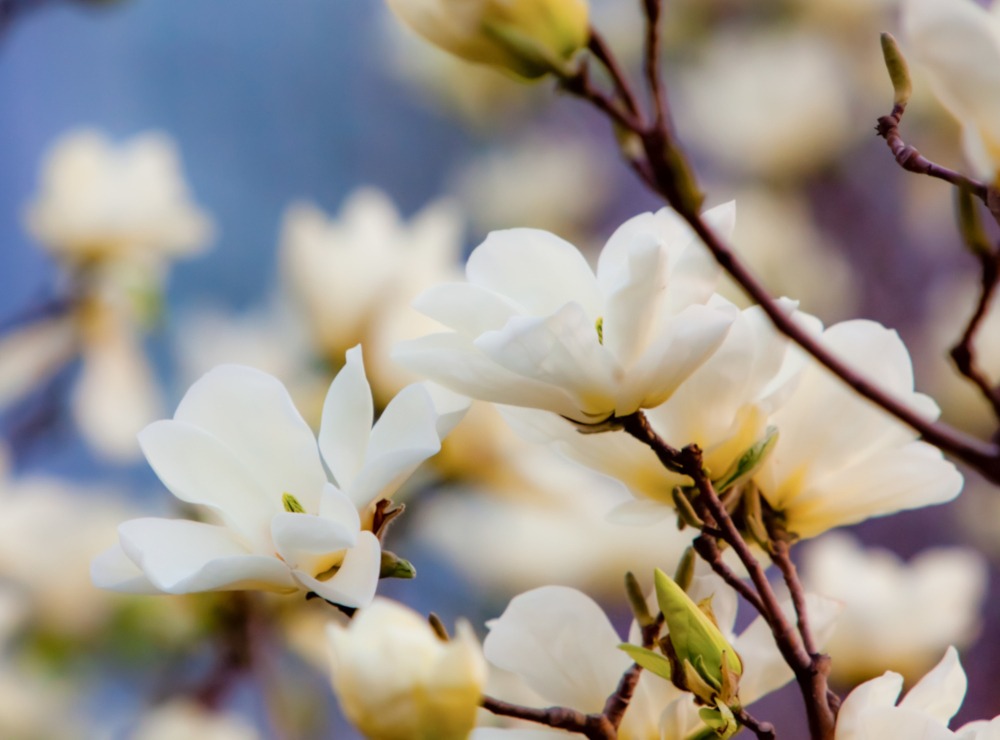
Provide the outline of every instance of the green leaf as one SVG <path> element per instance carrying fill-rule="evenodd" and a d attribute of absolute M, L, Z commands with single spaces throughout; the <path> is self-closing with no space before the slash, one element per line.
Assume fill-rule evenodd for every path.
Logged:
<path fill-rule="evenodd" d="M 622 643 L 617 647 L 627 654 L 639 665 L 644 669 L 649 671 L 665 679 L 670 680 L 672 672 L 672 667 L 669 661 L 664 655 L 642 647 L 628 643 Z"/>

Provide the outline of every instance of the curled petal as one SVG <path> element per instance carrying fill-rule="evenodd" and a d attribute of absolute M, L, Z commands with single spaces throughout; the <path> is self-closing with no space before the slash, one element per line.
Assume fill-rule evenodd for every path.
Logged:
<path fill-rule="evenodd" d="M 341 490 L 348 490 L 363 466 L 369 443 L 374 413 L 371 389 L 365 374 L 361 346 L 356 346 L 347 352 L 345 365 L 333 380 L 325 400 L 319 437 L 319 446 L 323 457 Z"/>

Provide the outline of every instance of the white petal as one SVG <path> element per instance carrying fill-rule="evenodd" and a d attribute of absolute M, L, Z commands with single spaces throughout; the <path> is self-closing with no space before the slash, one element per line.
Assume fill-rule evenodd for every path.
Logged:
<path fill-rule="evenodd" d="M 577 303 L 570 303 L 548 318 L 514 317 L 502 330 L 483 334 L 474 344 L 499 365 L 513 373 L 564 389 L 573 397 L 579 410 L 571 416 L 580 421 L 604 420 L 615 411 L 613 392 L 616 386 L 616 364 L 609 352 L 601 345 L 593 321 Z"/>
<path fill-rule="evenodd" d="M 403 389 L 388 405 L 372 431 L 368 452 L 364 465 L 353 485 L 346 490 L 357 507 L 362 510 L 377 499 L 390 497 L 395 490 L 423 461 L 437 453 L 441 446 L 436 424 L 437 416 L 429 394 L 422 385 L 416 384 Z"/>
<path fill-rule="evenodd" d="M 324 488 L 319 510 L 320 516 L 334 521 L 341 522 L 354 531 L 360 530 L 360 518 L 358 510 L 348 496 L 328 482 Z"/>
<path fill-rule="evenodd" d="M 288 490 L 268 491 L 259 478 L 219 440 L 202 429 L 183 422 L 164 420 L 149 425 L 139 434 L 139 441 L 149 463 L 162 482 L 178 499 L 190 503 L 208 506 L 219 514 L 227 524 L 246 538 L 249 545 L 257 549 L 264 548 L 269 540 L 269 522 L 272 515 L 282 511 L 282 494 Z"/>
<path fill-rule="evenodd" d="M 483 243 L 472 252 L 466 266 L 466 272 L 469 282 L 491 290 L 509 299 L 530 314 L 540 316 L 552 314 L 567 303 L 574 301 L 582 305 L 587 312 L 596 316 L 600 311 L 601 300 L 594 274 L 576 247 L 548 232 L 532 229 L 513 229 L 491 233 Z"/>
<path fill-rule="evenodd" d="M 914 686 L 908 692 L 898 706 L 921 712 L 937 719 L 945 727 L 960 708 L 967 689 L 967 677 L 961 666 L 957 652 L 954 647 L 949 647 L 941 661 Z"/>
<path fill-rule="evenodd" d="M 489 661 L 501 668 L 519 674 L 529 686 L 549 701 L 587 712 L 600 711 L 605 701 L 631 662 L 617 647 L 621 640 L 599 606 L 588 597 L 575 589 L 557 586 L 546 586 L 514 597 L 501 617 L 488 624 L 490 631 L 484 643 L 484 653 Z"/>
<path fill-rule="evenodd" d="M 666 288 L 666 255 L 658 244 L 640 242 L 629 250 L 624 282 L 607 295 L 603 324 L 603 343 L 615 356 L 623 367 L 630 367 L 647 345 L 658 309 L 658 304 Z"/>
<path fill-rule="evenodd" d="M 353 529 L 346 523 L 310 514 L 283 512 L 274 516 L 271 523 L 272 536 L 276 551 L 290 568 L 299 569 L 307 567 L 303 561 L 312 560 L 317 555 L 328 554 L 354 546 L 357 541 L 358 529 Z"/>
<path fill-rule="evenodd" d="M 161 593 L 145 576 L 139 568 L 129 559 L 120 545 L 116 544 L 111 548 L 96 556 L 91 563 L 90 574 L 94 585 L 100 588 L 127 593 L 144 594 L 156 594 Z"/>
<path fill-rule="evenodd" d="M 894 708 L 903 686 L 903 676 L 893 672 L 887 672 L 881 676 L 868 681 L 855 688 L 844 701 L 838 715 L 835 740 L 864 740 L 872 736 L 865 735 L 866 716 L 873 710 L 881 708 Z"/>
<path fill-rule="evenodd" d="M 368 605 L 374 597 L 379 579 L 381 551 L 380 543 L 371 532 L 361 531 L 355 546 L 347 550 L 340 568 L 329 580 L 320 581 L 307 574 L 300 571 L 295 572 L 295 577 L 303 586 L 329 601 L 349 607 L 362 608 Z"/>
<path fill-rule="evenodd" d="M 223 365 L 212 370 L 190 387 L 173 418 L 202 428 L 222 441 L 268 492 L 279 500 L 284 492 L 292 493 L 310 511 L 317 511 L 321 488 L 326 480 L 313 433 L 295 407 L 286 389 L 276 378 L 252 368 L 235 365 Z"/>
<path fill-rule="evenodd" d="M 256 588 L 275 590 L 295 590 L 295 584 L 287 567 L 278 558 L 251 554 L 224 528 L 192 521 L 145 518 L 123 523 L 119 528 L 121 546 L 125 553 L 159 590 L 174 594 L 216 590 L 234 590 Z"/>
<path fill-rule="evenodd" d="M 66 316 L 53 319 L 41 320 L 0 338 L 0 408 L 7 407 L 44 382 L 71 359 L 77 350 L 76 328 L 73 321 Z"/>
<path fill-rule="evenodd" d="M 128 327 L 117 325 L 110 327 L 107 335 L 84 345 L 82 372 L 73 391 L 71 401 L 74 419 L 88 442 L 99 452 L 114 461 L 129 462 L 139 458 L 139 446 L 135 438 L 141 429 L 162 414 L 162 405 L 159 390 L 138 338 Z"/>
<path fill-rule="evenodd" d="M 371 390 L 365 374 L 361 346 L 356 346 L 347 352 L 345 365 L 333 380 L 325 400 L 319 437 L 319 446 L 324 459 L 340 488 L 345 491 L 350 487 L 363 465 L 369 442 L 374 414 Z"/>
<path fill-rule="evenodd" d="M 429 317 L 460 333 L 474 337 L 487 331 L 502 328 L 509 318 L 522 312 L 517 306 L 501 295 L 478 285 L 467 283 L 437 285 L 424 292 L 413 303 L 414 308 Z"/>
<path fill-rule="evenodd" d="M 671 322 L 660 330 L 636 365 L 628 372 L 626 385 L 619 399 L 619 414 L 629 413 L 640 407 L 652 408 L 666 401 L 679 385 L 704 363 L 725 339 L 730 327 L 739 314 L 735 309 L 723 310 L 694 305 L 684 310 Z"/>
<path fill-rule="evenodd" d="M 576 404 L 567 391 L 532 378 L 520 376 L 500 366 L 461 336 L 454 334 L 437 334 L 397 344 L 393 354 L 395 360 L 412 371 L 419 373 L 452 390 L 476 399 L 511 405 L 545 409 L 564 415 L 576 414 Z"/>

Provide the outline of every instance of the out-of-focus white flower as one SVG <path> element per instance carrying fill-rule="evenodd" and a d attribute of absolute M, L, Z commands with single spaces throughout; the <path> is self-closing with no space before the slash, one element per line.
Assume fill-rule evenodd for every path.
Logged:
<path fill-rule="evenodd" d="M 925 740 L 991 740 L 1000 734 L 1000 716 L 991 721 L 978 721 L 967 724 L 956 731 L 948 730 L 948 723 L 960 707 L 967 688 L 967 680 L 956 650 L 950 646 L 941 661 L 899 700 L 904 680 L 900 674 L 888 672 L 855 688 L 841 705 L 834 736 L 836 740 L 867 740 L 871 738 L 884 738 L 888 740 L 909 740 L 916 737 Z"/>
<path fill-rule="evenodd" d="M 487 667 L 478 641 L 470 624 L 459 620 L 454 638 L 446 642 L 439 638 L 419 614 L 390 600 L 379 598 L 357 615 L 346 629 L 333 623 L 328 629 L 333 686 L 345 715 L 370 740 L 465 740 L 473 727 L 487 675 Z"/>
<path fill-rule="evenodd" d="M 622 641 L 600 607 L 582 592 L 559 586 L 545 586 L 514 597 L 501 617 L 487 624 L 491 631 L 484 642 L 484 653 L 492 664 L 518 675 L 547 702 L 587 712 L 600 712 L 633 661 L 617 647 Z M 745 669 L 740 681 L 740 697 L 746 706 L 790 681 L 793 674 L 779 654 L 769 629 L 760 617 L 738 636 L 732 635 L 737 605 L 737 595 L 714 576 L 696 577 L 688 593 L 695 602 L 710 598 L 718 626 L 743 659 Z M 703 726 L 691 694 L 679 690 L 669 682 L 644 670 L 618 733 L 621 740 L 671 740 L 688 737 Z M 821 641 L 827 637 L 837 610 L 834 603 L 809 597 L 810 615 Z M 474 740 L 532 737 L 523 730 L 478 729 L 473 736 Z M 638 642 L 638 629 L 633 624 L 631 641 Z M 553 737 L 564 737 L 570 734 L 551 730 Z"/>
<path fill-rule="evenodd" d="M 842 149 L 851 131 L 856 129 L 851 112 L 851 93 L 842 73 L 846 63 L 832 46 L 818 34 L 770 33 L 753 35 L 727 33 L 712 36 L 708 56 L 697 66 L 686 70 L 678 85 L 677 121 L 682 134 L 708 156 L 721 160 L 734 170 L 759 175 L 798 175 L 825 164 Z"/>
<path fill-rule="evenodd" d="M 719 347 L 736 313 L 706 304 L 719 277 L 719 267 L 675 213 L 666 209 L 632 218 L 614 233 L 601 253 L 595 274 L 576 247 L 545 231 L 526 229 L 493 232 L 471 255 L 466 266 L 467 283 L 436 286 L 418 298 L 416 308 L 453 330 L 399 345 L 394 356 L 403 364 L 460 393 L 492 402 L 548 410 L 587 425 L 661 404 Z M 734 208 L 725 204 L 706 213 L 707 220 L 723 234 L 731 230 Z"/>
<path fill-rule="evenodd" d="M 907 0 L 903 4 L 903 25 L 907 40 L 906 49 L 926 73 L 934 93 L 962 125 L 963 146 L 968 160 L 978 177 L 1000 184 L 1000 3 L 994 2 L 989 10 L 970 0 Z"/>
<path fill-rule="evenodd" d="M 67 317 L 54 317 L 40 320 L 0 337 L 0 408 L 7 407 L 29 393 L 36 387 L 50 378 L 73 357 L 77 350 L 77 337 L 73 320 Z"/>
<path fill-rule="evenodd" d="M 735 199 L 740 205 L 740 216 L 733 234 L 732 242 L 738 254 L 754 271 L 774 296 L 796 296 L 801 309 L 829 320 L 844 319 L 855 313 L 859 297 L 857 284 L 850 265 L 830 239 L 814 222 L 803 199 L 791 193 L 780 193 L 761 186 L 740 191 Z M 750 305 L 744 291 L 727 275 L 719 291 L 740 306 Z"/>
<path fill-rule="evenodd" d="M 441 437 L 457 420 L 459 413 L 438 413 L 426 388 L 415 385 L 401 391 L 372 428 L 373 406 L 359 348 L 349 351 L 346 365 L 333 382 L 327 395 L 318 442 L 278 380 L 264 373 L 242 366 L 221 366 L 191 386 L 171 420 L 153 423 L 140 434 L 140 442 L 151 467 L 179 500 L 202 506 L 223 524 L 149 518 L 129 521 L 119 526 L 119 545 L 98 557 L 91 567 L 97 585 L 122 591 L 178 593 L 256 588 L 287 593 L 305 589 L 339 604 L 356 607 L 371 602 L 379 576 L 380 544 L 370 529 L 374 503 L 390 494 L 422 461 L 439 450 Z M 329 482 L 323 463 L 337 482 Z"/>
<path fill-rule="evenodd" d="M 769 420 L 780 432 L 775 448 L 754 478 L 767 502 L 784 516 L 788 529 L 802 537 L 812 537 L 828 529 L 903 510 L 943 503 L 956 497 L 962 487 L 963 477 L 938 449 L 917 439 L 917 434 L 863 398 L 816 363 L 810 362 L 792 396 Z M 876 379 L 883 389 L 931 420 L 940 412 L 932 399 L 915 391 L 912 367 L 907 349 L 896 333 L 873 321 L 855 320 L 834 325 L 823 332 L 821 342 L 866 377 Z"/>
<path fill-rule="evenodd" d="M 408 306 L 415 296 L 435 283 L 455 278 L 461 256 L 461 223 L 454 205 L 443 200 L 433 203 L 405 222 L 385 193 L 371 188 L 362 188 L 347 198 L 338 217 L 331 219 L 313 205 L 294 204 L 286 213 L 281 240 L 282 270 L 290 298 L 300 306 L 317 352 L 337 367 L 348 348 L 363 342 L 377 400 L 382 403 L 413 378 L 389 361 L 389 347 L 396 341 L 425 334 L 432 324 Z"/>
<path fill-rule="evenodd" d="M 259 740 L 262 736 L 246 719 L 230 713 L 212 711 L 190 700 L 177 699 L 155 707 L 144 716 L 139 724 L 129 736 L 133 740 L 176 740 L 180 738 L 197 738 L 201 740 Z"/>
<path fill-rule="evenodd" d="M 43 167 L 40 193 L 26 211 L 27 226 L 32 235 L 55 254 L 79 262 L 97 259 L 127 259 L 154 265 L 162 258 L 188 254 L 200 250 L 211 236 L 211 224 L 206 215 L 193 204 L 184 181 L 175 145 L 162 133 L 144 133 L 117 147 L 96 130 L 79 130 L 59 139 L 48 154 Z"/>
<path fill-rule="evenodd" d="M 967 644 L 976 634 L 987 581 L 987 564 L 977 552 L 966 548 L 940 548 L 926 551 L 906 565 L 889 550 L 863 549 L 847 534 L 829 534 L 809 544 L 804 551 L 801 572 L 802 584 L 810 591 L 842 601 L 844 609 L 826 651 L 831 655 L 833 675 L 848 684 L 854 684 L 891 669 L 914 681 L 930 668 L 948 644 Z"/>
<path fill-rule="evenodd" d="M 609 197 L 614 180 L 604 160 L 597 156 L 595 148 L 584 141 L 535 134 L 522 141 L 511 142 L 466 164 L 457 174 L 451 189 L 464 204 L 475 223 L 483 232 L 506 227 L 513 223 L 565 234 L 583 234 L 586 226 L 595 222 Z"/>
<path fill-rule="evenodd" d="M 22 593 L 33 614 L 32 625 L 44 631 L 53 630 L 63 635 L 89 635 L 108 619 L 119 600 L 93 588 L 89 581 L 87 560 L 114 543 L 117 524 L 130 512 L 120 501 L 102 493 L 76 488 L 54 478 L 29 477 L 17 479 L 0 473 L 0 499 L 5 513 L 0 522 L 0 576 L 10 587 Z"/>
<path fill-rule="evenodd" d="M 430 549 L 441 553 L 477 583 L 505 594 L 517 593 L 546 584 L 569 585 L 595 594 L 620 595 L 623 572 L 651 572 L 654 567 L 674 567 L 691 541 L 691 530 L 679 531 L 673 527 L 608 527 L 606 512 L 632 498 L 620 485 L 560 457 L 539 446 L 524 444 L 502 464 L 512 477 L 502 481 L 488 481 L 426 500 L 412 511 L 411 531 Z M 511 533 L 516 533 L 518 547 L 510 548 Z"/>
<path fill-rule="evenodd" d="M 400 20 L 433 44 L 466 60 L 496 66 L 526 78 L 536 78 L 561 68 L 568 59 L 586 44 L 589 36 L 587 0 L 459 0 L 388 0 L 388 5 Z"/>

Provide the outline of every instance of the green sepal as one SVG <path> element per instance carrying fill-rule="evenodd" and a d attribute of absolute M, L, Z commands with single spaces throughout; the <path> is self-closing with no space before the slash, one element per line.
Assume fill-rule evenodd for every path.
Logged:
<path fill-rule="evenodd" d="M 727 705 L 723 704 L 718 704 L 712 707 L 704 707 L 699 710 L 699 716 L 702 720 L 712 731 L 715 737 L 725 739 L 733 737 L 740 729 L 739 723 Z"/>
<path fill-rule="evenodd" d="M 766 429 L 763 437 L 748 448 L 730 467 L 720 478 L 713 481 L 713 486 L 720 495 L 732 487 L 743 482 L 757 471 L 768 455 L 773 449 L 778 437 L 778 427 L 771 426 Z"/>
<path fill-rule="evenodd" d="M 416 577 L 416 568 L 408 561 L 387 550 L 383 550 L 381 553 L 379 578 L 412 579 Z"/>
<path fill-rule="evenodd" d="M 672 673 L 672 667 L 668 659 L 664 655 L 642 647 L 628 643 L 622 643 L 617 647 L 627 654 L 633 661 L 644 669 L 649 671 L 665 679 L 670 680 Z"/>
<path fill-rule="evenodd" d="M 728 669 L 736 677 L 742 675 L 742 663 L 737 653 L 722 634 L 711 615 L 710 605 L 703 607 L 695 603 L 682 588 L 661 570 L 656 569 L 654 573 L 657 600 L 665 620 L 671 645 L 679 663 L 688 662 L 698 670 L 705 682 L 719 688 L 723 680 L 721 666 L 723 661 L 727 661 Z"/>

